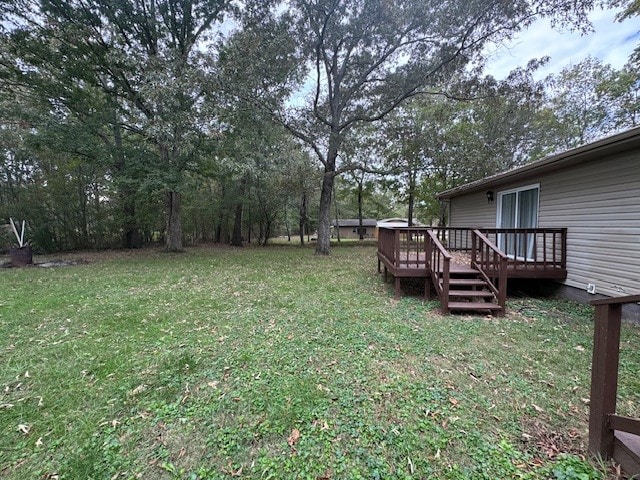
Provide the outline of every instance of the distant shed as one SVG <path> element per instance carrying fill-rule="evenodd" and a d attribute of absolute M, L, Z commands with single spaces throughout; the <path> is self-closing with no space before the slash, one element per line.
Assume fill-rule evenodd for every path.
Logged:
<path fill-rule="evenodd" d="M 332 226 L 332 237 L 336 238 L 339 232 L 340 238 L 345 239 L 360 239 L 360 223 L 359 219 L 341 219 L 337 221 L 333 221 Z M 367 239 L 372 239 L 377 238 L 377 219 L 363 219 L 362 223 L 363 237 Z"/>

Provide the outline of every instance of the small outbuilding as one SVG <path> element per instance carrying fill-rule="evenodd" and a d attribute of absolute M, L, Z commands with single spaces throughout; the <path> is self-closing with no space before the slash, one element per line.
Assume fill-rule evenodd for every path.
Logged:
<path fill-rule="evenodd" d="M 357 219 L 343 219 L 332 222 L 332 237 L 337 238 L 338 236 L 342 239 L 360 239 L 360 220 L 356 218 Z M 364 239 L 372 239 L 377 238 L 377 219 L 362 219 L 362 234 Z"/>

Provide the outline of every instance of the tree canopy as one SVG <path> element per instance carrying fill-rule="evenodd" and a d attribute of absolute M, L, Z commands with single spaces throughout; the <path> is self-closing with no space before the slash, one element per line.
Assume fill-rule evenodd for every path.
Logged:
<path fill-rule="evenodd" d="M 7 0 L 0 2 L 0 216 L 28 219 L 33 243 L 43 250 L 115 246 L 133 247 L 161 241 L 169 252 L 182 250 L 183 242 L 216 241 L 241 245 L 250 240 L 263 243 L 276 234 L 317 236 L 316 253 L 330 253 L 331 204 L 352 215 L 381 212 L 400 216 L 399 205 L 409 203 L 408 217 L 439 218 L 440 214 L 433 193 L 638 124 L 638 63 L 633 59 L 619 71 L 591 57 L 541 82 L 532 76 L 545 59 L 534 60 L 500 80 L 482 74 L 489 46 L 504 41 L 542 16 L 558 25 L 589 29 L 586 15 L 595 3 L 590 0 L 562 1 L 289 0 L 253 1 L 214 0 Z M 638 14 L 633 2 L 613 1 L 622 19 Z M 339 193 L 333 187 L 341 176 Z"/>

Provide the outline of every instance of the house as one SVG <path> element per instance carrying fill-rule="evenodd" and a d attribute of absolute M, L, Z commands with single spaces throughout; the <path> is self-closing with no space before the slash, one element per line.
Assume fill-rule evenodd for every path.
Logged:
<path fill-rule="evenodd" d="M 332 237 L 338 237 L 342 239 L 359 239 L 360 237 L 359 231 L 360 225 L 360 219 L 342 219 L 337 221 L 332 221 Z M 362 219 L 363 238 L 370 239 L 377 238 L 376 232 L 377 220 L 375 219 Z"/>
<path fill-rule="evenodd" d="M 566 254 L 566 277 L 550 280 L 558 283 L 558 292 L 566 297 L 580 301 L 640 294 L 640 127 L 498 174 L 439 193 L 436 197 L 448 204 L 449 227 L 462 227 L 496 229 L 495 241 L 508 257 L 526 259 L 542 248 L 549 248 L 536 241 L 526 229 L 566 228 L 565 248 Z M 640 319 L 640 304 L 628 305 L 624 314 L 626 318 Z M 499 229 L 521 229 L 518 237 L 508 238 L 501 235 Z"/>

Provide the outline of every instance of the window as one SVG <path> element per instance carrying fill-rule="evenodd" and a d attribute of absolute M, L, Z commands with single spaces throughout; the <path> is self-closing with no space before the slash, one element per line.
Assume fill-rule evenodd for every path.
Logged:
<path fill-rule="evenodd" d="M 538 228 L 539 184 L 527 186 L 498 193 L 497 228 L 513 229 Z M 498 247 L 510 256 L 532 258 L 535 246 L 535 234 L 510 232 L 498 234 Z"/>

